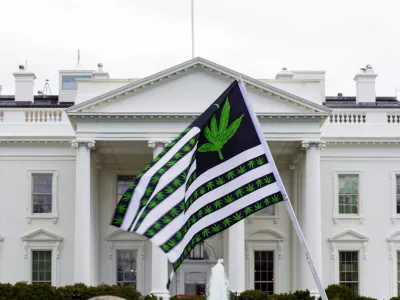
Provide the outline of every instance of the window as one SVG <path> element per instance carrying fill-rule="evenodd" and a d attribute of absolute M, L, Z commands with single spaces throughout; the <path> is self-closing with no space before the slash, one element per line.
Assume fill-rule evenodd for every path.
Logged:
<path fill-rule="evenodd" d="M 185 272 L 185 294 L 192 295 L 203 295 L 206 293 L 207 273 L 205 272 Z"/>
<path fill-rule="evenodd" d="M 136 288 L 137 256 L 137 250 L 116 250 L 117 260 L 117 286 L 130 286 Z"/>
<path fill-rule="evenodd" d="M 339 214 L 358 214 L 359 191 L 358 185 L 359 185 L 358 175 L 354 174 L 349 175 L 339 175 Z"/>
<path fill-rule="evenodd" d="M 254 289 L 259 290 L 265 291 L 271 294 L 274 293 L 274 251 L 254 251 L 254 270 L 255 274 L 254 279 Z"/>
<path fill-rule="evenodd" d="M 400 214 L 400 175 L 396 175 L 396 213 L 399 214 Z"/>
<path fill-rule="evenodd" d="M 400 251 L 397 251 L 397 282 L 398 296 L 400 296 Z"/>
<path fill-rule="evenodd" d="M 52 186 L 53 178 L 53 174 L 47 174 L 41 173 L 43 174 L 32 174 L 32 213 L 36 214 L 39 213 L 52 213 L 52 207 L 53 185 Z"/>
<path fill-rule="evenodd" d="M 339 251 L 339 284 L 344 285 L 352 289 L 354 292 L 359 293 L 359 255 L 358 251 Z"/>
<path fill-rule="evenodd" d="M 34 250 L 36 251 L 32 251 L 32 283 L 45 283 L 51 285 L 52 281 L 51 271 L 52 267 L 52 251 L 38 251 Z"/>
<path fill-rule="evenodd" d="M 121 199 L 124 193 L 125 193 L 129 186 L 135 178 L 135 176 L 131 175 L 118 175 L 117 178 L 117 202 Z"/>
<path fill-rule="evenodd" d="M 209 259 L 209 258 L 206 251 L 204 249 L 204 242 L 200 242 L 193 248 L 189 254 L 189 255 L 188 259 L 193 260 L 205 260 Z"/>
<path fill-rule="evenodd" d="M 77 90 L 77 86 L 76 79 L 83 79 L 92 78 L 92 75 L 63 75 L 62 78 L 62 90 Z"/>

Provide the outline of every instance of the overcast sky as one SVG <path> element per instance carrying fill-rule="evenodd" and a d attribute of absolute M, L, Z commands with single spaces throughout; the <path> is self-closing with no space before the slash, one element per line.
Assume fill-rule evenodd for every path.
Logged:
<path fill-rule="evenodd" d="M 335 95 L 339 92 L 349 95 L 355 95 L 354 75 L 367 64 L 371 64 L 377 73 L 377 95 L 394 96 L 394 86 L 400 88 L 400 0 L 394 0 L 224 0 L 195 0 L 195 56 L 200 56 L 255 78 L 273 78 L 284 65 L 293 70 L 326 70 L 327 95 Z M 75 69 L 77 61 L 77 49 L 81 50 L 81 66 L 85 69 L 96 69 L 97 63 L 102 62 L 112 78 L 141 78 L 191 59 L 191 27 L 190 0 L 0 0 L 0 83 L 3 87 L 2 95 L 14 93 L 14 80 L 12 73 L 28 60 L 28 70 L 36 73 L 35 90 L 42 90 L 46 78 L 50 79 L 52 94 L 58 94 L 58 69 Z"/>

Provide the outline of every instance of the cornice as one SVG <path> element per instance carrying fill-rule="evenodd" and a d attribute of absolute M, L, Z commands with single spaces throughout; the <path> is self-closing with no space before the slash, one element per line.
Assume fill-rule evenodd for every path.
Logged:
<path fill-rule="evenodd" d="M 249 89 L 255 89 L 277 97 L 282 100 L 315 112 L 327 115 L 332 111 L 328 108 L 282 90 L 273 86 L 219 65 L 207 60 L 198 57 L 155 74 L 109 92 L 66 109 L 67 115 L 74 115 L 81 110 L 88 109 L 94 106 L 115 101 L 122 97 L 136 93 L 154 85 L 164 80 L 168 80 L 172 77 L 196 68 L 201 68 L 213 72 L 230 80 L 235 80 L 240 77 Z"/>

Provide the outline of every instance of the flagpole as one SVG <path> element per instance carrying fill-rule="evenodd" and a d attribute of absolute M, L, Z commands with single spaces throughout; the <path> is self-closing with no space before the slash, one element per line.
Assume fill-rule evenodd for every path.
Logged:
<path fill-rule="evenodd" d="M 276 166 L 268 146 L 262 133 L 260 127 L 258 120 L 247 97 L 247 92 L 244 84 L 241 78 L 237 79 L 240 89 L 253 122 L 256 125 L 255 128 L 263 146 L 269 163 L 272 165 L 277 182 L 281 184 L 281 191 L 284 191 L 283 195 L 284 199 L 284 203 L 290 218 L 292 222 L 302 248 L 316 285 L 322 300 L 328 300 L 326 293 L 319 275 L 316 270 L 312 257 L 305 239 L 297 219 L 285 188 L 283 184 Z"/>
<path fill-rule="evenodd" d="M 191 27 L 192 31 L 192 58 L 194 58 L 194 0 L 191 0 L 191 23 L 192 29 Z"/>

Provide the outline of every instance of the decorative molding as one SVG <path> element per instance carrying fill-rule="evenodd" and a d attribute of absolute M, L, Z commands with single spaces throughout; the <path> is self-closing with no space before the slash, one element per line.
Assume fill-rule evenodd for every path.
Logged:
<path fill-rule="evenodd" d="M 76 140 L 71 141 L 71 147 L 77 150 L 79 147 L 80 146 L 85 146 L 90 149 L 94 149 L 95 147 L 95 141 L 93 140 L 80 140 L 76 139 Z"/>
<path fill-rule="evenodd" d="M 323 150 L 325 148 L 326 144 L 326 142 L 322 141 L 314 140 L 316 141 L 302 141 L 301 144 L 303 148 L 308 149 L 312 147 L 318 147 L 319 150 Z"/>
<path fill-rule="evenodd" d="M 400 250 L 400 230 L 397 230 L 388 237 L 387 239 L 389 246 L 389 262 L 390 268 L 389 277 L 390 293 L 390 297 L 394 297 L 397 296 L 397 285 L 398 285 L 397 281 L 399 280 L 397 277 L 398 270 L 397 269 L 397 254 Z"/>

